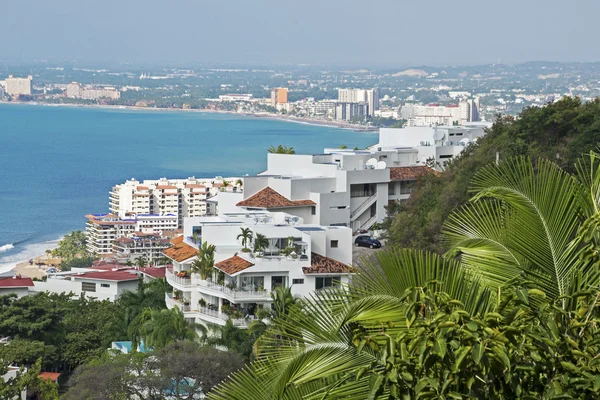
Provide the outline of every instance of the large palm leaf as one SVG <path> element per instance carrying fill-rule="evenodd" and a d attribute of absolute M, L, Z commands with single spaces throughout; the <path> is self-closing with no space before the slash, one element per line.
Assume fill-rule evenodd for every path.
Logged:
<path fill-rule="evenodd" d="M 568 294 L 574 273 L 586 270 L 586 263 L 581 260 L 577 234 L 585 204 L 582 194 L 582 183 L 550 161 L 540 159 L 536 165 L 526 158 L 518 158 L 499 165 L 491 165 L 478 172 L 472 182 L 473 197 L 470 203 L 453 214 L 445 225 L 444 235 L 450 246 L 447 256 L 459 256 L 463 266 L 481 276 L 489 287 L 503 286 L 509 280 L 521 275 L 535 282 L 547 293 L 555 297 Z"/>
<path fill-rule="evenodd" d="M 322 398 L 367 399 L 372 395 L 368 377 L 359 378 L 357 372 L 386 361 L 378 349 L 365 347 L 359 352 L 354 341 L 358 332 L 375 332 L 393 336 L 406 329 L 406 296 L 408 292 L 429 282 L 469 306 L 469 311 L 477 313 L 490 309 L 490 292 L 479 284 L 479 278 L 473 278 L 468 270 L 461 269 L 457 262 L 445 260 L 436 255 L 412 250 L 389 250 L 378 253 L 377 257 L 364 259 L 358 266 L 359 272 L 348 287 L 336 290 L 325 290 L 291 308 L 288 314 L 275 320 L 262 339 L 260 358 L 248 369 L 234 374 L 231 381 L 219 387 L 209 398 L 218 399 L 294 399 L 296 394 L 302 394 L 302 398 Z M 250 388 L 256 388 L 256 395 L 252 395 Z"/>

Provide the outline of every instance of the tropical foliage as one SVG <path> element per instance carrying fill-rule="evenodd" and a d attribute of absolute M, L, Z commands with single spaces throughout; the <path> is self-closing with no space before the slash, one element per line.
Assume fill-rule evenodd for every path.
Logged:
<path fill-rule="evenodd" d="M 240 228 L 241 232 L 237 237 L 239 241 L 241 238 L 241 242 L 243 247 L 243 251 L 248 250 L 247 245 L 251 243 L 252 237 L 252 231 L 248 228 L 242 227 Z"/>
<path fill-rule="evenodd" d="M 282 399 L 309 398 L 321 399 L 464 398 L 594 398 L 600 389 L 600 372 L 596 358 L 600 341 L 595 320 L 599 308 L 597 291 L 600 283 L 598 238 L 600 193 L 600 155 L 592 153 L 578 164 L 578 175 L 570 174 L 551 162 L 540 158 L 535 164 L 525 158 L 517 158 L 483 168 L 473 177 L 471 202 L 451 215 L 446 225 L 444 238 L 450 249 L 444 258 L 435 254 L 411 250 L 389 250 L 363 262 L 360 272 L 348 288 L 328 290 L 292 308 L 289 313 L 274 320 L 260 340 L 260 353 L 253 364 L 215 392 L 213 399 L 262 398 Z M 251 390 L 263 387 L 260 394 Z"/>
<path fill-rule="evenodd" d="M 86 236 L 84 232 L 77 230 L 65 235 L 58 243 L 57 247 L 50 252 L 54 256 L 61 257 L 67 261 L 73 258 L 89 256 L 86 246 Z"/>
<path fill-rule="evenodd" d="M 254 250 L 255 252 L 259 252 L 264 250 L 269 246 L 269 242 L 266 236 L 262 234 L 258 233 L 257 233 L 254 239 Z"/>
<path fill-rule="evenodd" d="M 207 243 L 208 242 L 203 242 L 200 248 L 200 251 L 196 259 L 191 265 L 192 272 L 197 273 L 201 275 L 201 279 L 205 280 L 209 278 L 213 272 L 215 260 L 214 257 L 215 250 L 215 246 Z"/>
<path fill-rule="evenodd" d="M 170 344 L 162 350 L 146 353 L 106 355 L 76 370 L 69 384 L 69 390 L 63 398 L 67 400 L 86 400 L 91 398 L 114 399 L 191 399 L 200 398 L 231 373 L 243 367 L 243 360 L 234 353 L 221 351 L 208 347 L 202 347 L 192 342 L 179 342 Z"/>
<path fill-rule="evenodd" d="M 577 159 L 583 154 L 595 149 L 600 141 L 600 99 L 584 103 L 576 98 L 565 97 L 564 99 L 540 108 L 536 107 L 525 108 L 517 118 L 508 116 L 498 118 L 485 136 L 466 148 L 461 155 L 448 163 L 440 174 L 423 176 L 418 179 L 410 198 L 405 204 L 392 203 L 388 210 L 389 217 L 385 223 L 388 230 L 388 243 L 405 248 L 417 248 L 442 253 L 446 250 L 441 233 L 443 225 L 456 208 L 468 202 L 470 182 L 478 171 L 495 161 L 497 152 L 502 163 L 512 157 L 527 156 L 535 160 L 541 158 L 553 161 L 567 172 L 574 173 Z"/>
<path fill-rule="evenodd" d="M 279 145 L 276 147 L 272 145 L 268 148 L 268 153 L 277 154 L 295 154 L 295 151 L 293 147 L 283 146 L 285 145 Z"/>

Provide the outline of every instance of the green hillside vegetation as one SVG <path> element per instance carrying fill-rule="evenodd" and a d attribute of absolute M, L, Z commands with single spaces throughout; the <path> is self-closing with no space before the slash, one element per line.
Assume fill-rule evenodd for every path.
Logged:
<path fill-rule="evenodd" d="M 569 172 L 573 172 L 576 160 L 583 154 L 595 149 L 600 141 L 600 100 L 582 104 L 580 100 L 575 98 L 566 98 L 542 108 L 527 108 L 517 118 L 509 117 L 502 117 L 497 120 L 486 136 L 465 150 L 462 155 L 449 163 L 440 175 L 425 175 L 419 179 L 411 196 L 406 204 L 389 207 L 390 215 L 385 223 L 391 245 L 405 248 L 416 248 L 441 253 L 445 250 L 440 240 L 441 227 L 452 211 L 469 199 L 468 189 L 471 180 L 477 171 L 489 164 L 495 162 L 497 151 L 502 162 L 514 156 L 528 156 L 535 160 L 539 158 L 550 159 Z"/>

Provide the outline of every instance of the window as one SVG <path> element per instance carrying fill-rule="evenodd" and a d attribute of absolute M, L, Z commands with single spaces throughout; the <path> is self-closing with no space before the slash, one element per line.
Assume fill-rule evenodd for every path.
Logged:
<path fill-rule="evenodd" d="M 287 278 L 286 276 L 273 276 L 271 279 L 271 289 L 273 290 L 277 287 L 283 286 L 284 287 L 286 286 Z"/>
<path fill-rule="evenodd" d="M 329 287 L 333 287 L 339 285 L 339 279 L 337 279 L 333 277 L 317 277 L 315 280 L 315 290 L 317 290 Z"/>
<path fill-rule="evenodd" d="M 331 240 L 330 245 L 331 243 L 331 248 L 337 248 L 338 246 L 338 240 Z"/>
<path fill-rule="evenodd" d="M 445 159 L 452 158 L 452 155 L 440 155 L 439 158 L 441 159 Z"/>
<path fill-rule="evenodd" d="M 96 283 L 86 282 L 82 282 L 82 291 L 89 292 L 96 292 Z"/>
<path fill-rule="evenodd" d="M 396 182 L 390 182 L 388 186 L 388 195 L 395 195 L 396 193 Z"/>
<path fill-rule="evenodd" d="M 102 282 L 101 287 L 106 288 L 110 288 L 111 285 L 109 284 L 103 283 Z"/>
<path fill-rule="evenodd" d="M 304 284 L 304 279 L 293 279 L 292 283 L 295 284 Z"/>
<path fill-rule="evenodd" d="M 317 207 L 313 206 L 311 208 L 311 215 L 316 215 L 316 208 Z"/>

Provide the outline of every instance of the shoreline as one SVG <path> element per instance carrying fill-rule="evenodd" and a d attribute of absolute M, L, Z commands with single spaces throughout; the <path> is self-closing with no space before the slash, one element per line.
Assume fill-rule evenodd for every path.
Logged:
<path fill-rule="evenodd" d="M 244 117 L 248 117 L 268 119 L 294 123 L 298 123 L 325 127 L 329 127 L 367 133 L 373 133 L 378 132 L 379 128 L 371 128 L 374 130 L 368 130 L 368 128 L 361 125 L 352 124 L 347 122 L 334 121 L 305 117 L 298 117 L 266 113 L 242 113 L 231 111 L 222 110 L 202 109 L 161 108 L 118 105 L 85 104 L 63 103 L 22 102 L 15 101 L 11 102 L 5 101 L 0 101 L 0 104 L 8 104 L 33 106 L 56 107 L 90 108 L 137 111 L 183 112 L 234 115 Z"/>

